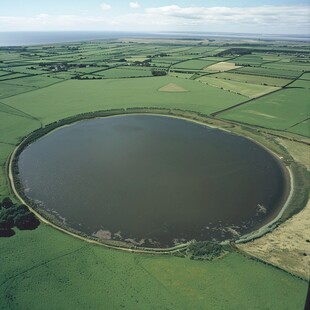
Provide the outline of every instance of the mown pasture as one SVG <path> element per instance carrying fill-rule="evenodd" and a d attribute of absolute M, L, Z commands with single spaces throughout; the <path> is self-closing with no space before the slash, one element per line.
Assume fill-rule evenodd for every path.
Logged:
<path fill-rule="evenodd" d="M 8 84 L 4 82 L 0 82 L 0 100 L 3 98 L 8 98 L 6 97 L 12 96 L 29 91 L 34 90 L 34 87 L 30 86 L 25 86 L 10 84 Z M 9 81 L 13 81 L 15 80 L 11 80 Z"/>
<path fill-rule="evenodd" d="M 234 72 L 241 73 L 256 75 L 260 76 L 275 77 L 283 78 L 292 79 L 299 77 L 302 73 L 300 71 L 286 70 L 279 68 L 275 69 L 271 68 L 259 67 L 244 67 L 234 70 Z"/>
<path fill-rule="evenodd" d="M 80 113 L 92 111 L 116 108 L 139 107 L 163 107 L 197 111 L 202 113 L 209 114 L 232 106 L 246 100 L 243 96 L 232 93 L 194 81 L 169 77 L 153 77 L 149 78 L 129 79 L 119 79 L 87 81 L 72 80 L 52 85 L 52 86 L 2 100 L 5 103 L 11 106 L 38 118 L 45 124 L 76 114 L 76 110 Z M 178 85 L 188 91 L 179 93 L 159 92 L 159 89 L 171 83 Z M 45 98 L 44 102 L 41 98 Z"/>
<path fill-rule="evenodd" d="M 19 232 L 9 239 L 0 239 L 0 247 L 2 251 L 2 271 L 0 275 L 0 297 L 2 309 L 55 309 L 55 305 L 64 305 L 69 309 L 96 309 L 100 308 L 111 309 L 201 309 L 208 307 L 212 309 L 262 309 L 262 305 L 270 309 L 302 309 L 307 288 L 306 283 L 284 272 L 234 253 L 229 254 L 219 260 L 211 262 L 195 261 L 185 258 L 132 254 L 103 248 L 73 238 L 42 224 L 37 230 L 29 232 Z"/>
<path fill-rule="evenodd" d="M 278 91 L 249 102 L 226 112 L 220 113 L 220 118 L 228 119 L 262 127 L 280 130 L 286 130 L 309 117 L 309 106 L 310 94 L 308 90 L 304 89 L 297 89 L 293 88 Z M 308 134 L 304 131 L 304 135 Z"/>
<path fill-rule="evenodd" d="M 229 80 L 246 83 L 261 85 L 267 85 L 271 86 L 280 87 L 284 86 L 291 82 L 293 80 L 287 79 L 270 77 L 254 75 L 244 74 L 238 74 L 238 73 L 234 71 L 232 72 L 225 72 L 217 74 L 213 74 L 212 77 L 214 78 L 218 78 L 222 79 Z"/>
<path fill-rule="evenodd" d="M 310 88 L 310 82 L 309 80 L 305 80 L 300 78 L 299 79 L 290 84 L 289 87 L 305 88 L 308 89 Z"/>
<path fill-rule="evenodd" d="M 199 59 L 195 59 L 191 60 L 185 61 L 174 65 L 172 68 L 175 69 L 186 69 L 197 70 L 201 70 L 215 63 L 214 61 L 204 60 Z"/>
<path fill-rule="evenodd" d="M 146 77 L 151 77 L 152 73 L 151 68 L 147 68 L 135 67 L 130 66 L 128 67 L 120 67 L 114 68 L 107 70 L 101 71 L 96 73 L 96 75 L 101 76 L 104 78 L 110 79 L 115 78 L 125 78 Z"/>
<path fill-rule="evenodd" d="M 308 119 L 300 123 L 289 128 L 288 131 L 294 133 L 309 137 L 310 135 L 310 119 Z"/>
<path fill-rule="evenodd" d="M 242 95 L 249 98 L 255 98 L 274 91 L 279 89 L 279 88 L 271 86 L 266 86 L 241 82 L 237 81 L 223 79 L 214 77 L 214 75 L 209 75 L 211 76 L 204 76 L 197 79 L 197 81 L 208 84 L 208 85 L 223 89 L 235 93 Z"/>

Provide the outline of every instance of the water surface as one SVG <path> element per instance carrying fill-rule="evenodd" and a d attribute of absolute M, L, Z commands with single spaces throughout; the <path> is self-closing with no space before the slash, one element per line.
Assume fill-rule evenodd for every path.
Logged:
<path fill-rule="evenodd" d="M 27 196 L 38 203 L 45 209 L 54 214 L 67 225 L 85 233 L 103 238 L 129 241 L 146 246 L 168 246 L 193 239 L 204 240 L 233 238 L 238 234 L 243 234 L 257 228 L 271 219 L 279 208 L 285 194 L 285 183 L 282 169 L 277 161 L 266 151 L 256 144 L 242 137 L 180 119 L 150 115 L 129 115 L 82 121 L 57 130 L 28 146 L 20 155 L 19 164 L 20 177 Z"/>

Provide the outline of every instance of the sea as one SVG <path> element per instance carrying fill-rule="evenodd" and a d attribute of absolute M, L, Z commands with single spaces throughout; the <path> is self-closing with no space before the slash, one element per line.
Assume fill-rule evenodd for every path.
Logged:
<path fill-rule="evenodd" d="M 0 32 L 0 46 L 22 46 L 37 45 L 54 44 L 68 42 L 74 42 L 112 39 L 125 38 L 162 38 L 187 39 L 189 38 L 194 39 L 219 38 L 226 39 L 224 38 L 245 39 L 274 40 L 293 41 L 301 41 L 310 42 L 310 35 L 276 35 L 256 34 L 236 33 L 204 32 L 158 32 L 154 33 L 138 32 L 121 32 L 87 31 L 52 31 L 48 32 L 40 31 L 8 32 Z"/>

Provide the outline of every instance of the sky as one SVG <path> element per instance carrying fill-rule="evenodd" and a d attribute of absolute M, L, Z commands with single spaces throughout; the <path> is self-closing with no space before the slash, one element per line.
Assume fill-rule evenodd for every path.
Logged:
<path fill-rule="evenodd" d="M 134 1 L 122 0 L 118 1 L 104 0 L 48 0 L 7 0 L 0 3 L 0 31 L 124 31 L 147 32 L 174 31 L 223 32 L 278 34 L 310 34 L 310 0 L 209 0 L 205 1 L 199 0 L 190 1 L 186 0 L 181 1 L 165 0 L 144 0 Z"/>

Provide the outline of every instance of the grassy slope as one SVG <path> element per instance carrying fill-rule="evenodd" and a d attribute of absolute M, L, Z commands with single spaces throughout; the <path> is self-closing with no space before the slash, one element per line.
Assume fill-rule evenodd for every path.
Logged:
<path fill-rule="evenodd" d="M 123 79 L 115 80 L 78 81 L 72 80 L 57 84 L 49 87 L 10 98 L 1 101 L 30 114 L 42 119 L 45 124 L 74 114 L 89 111 L 123 107 L 142 107 L 149 106 L 178 108 L 188 110 L 193 110 L 208 114 L 231 106 L 246 100 L 243 96 L 231 93 L 192 81 L 169 77 L 160 77 L 156 78 Z M 170 83 L 174 83 L 189 91 L 186 93 L 177 93 L 159 92 L 158 89 Z M 41 98 L 45 98 L 43 102 Z"/>
<path fill-rule="evenodd" d="M 85 308 L 92 309 L 206 309 L 262 309 L 262 305 L 267 309 L 302 309 L 307 287 L 306 283 L 279 270 L 245 258 L 237 254 L 229 254 L 224 258 L 214 262 L 199 262 L 180 258 L 156 256 L 157 257 L 139 255 L 104 249 L 67 236 L 44 225 L 32 232 L 19 232 L 12 238 L 0 239 L 1 261 L 2 271 L 0 275 L 0 309 L 58 309 L 65 305 L 67 309 Z"/>

